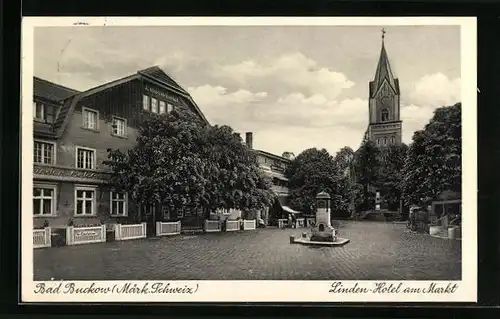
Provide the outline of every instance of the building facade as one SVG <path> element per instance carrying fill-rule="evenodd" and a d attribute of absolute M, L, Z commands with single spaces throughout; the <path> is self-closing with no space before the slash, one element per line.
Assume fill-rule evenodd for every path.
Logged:
<path fill-rule="evenodd" d="M 299 212 L 295 211 L 288 206 L 289 202 L 289 193 L 288 180 L 285 175 L 285 173 L 292 160 L 294 155 L 290 152 L 286 152 L 281 156 L 267 152 L 266 151 L 253 149 L 253 132 L 247 132 L 245 136 L 245 143 L 249 148 L 254 150 L 259 167 L 265 175 L 271 180 L 272 184 L 271 188 L 276 197 L 274 203 L 269 207 L 259 212 L 257 217 L 263 219 L 265 223 L 269 223 L 271 216 L 276 216 L 280 217 L 289 214 L 299 214 Z"/>
<path fill-rule="evenodd" d="M 149 225 L 159 218 L 164 219 L 184 218 L 184 212 L 175 215 L 156 206 L 141 207 L 130 201 L 127 194 L 114 192 L 107 183 L 108 173 L 103 163 L 107 158 L 109 148 L 124 150 L 134 147 L 140 123 L 153 113 L 166 116 L 175 108 L 184 108 L 192 111 L 208 124 L 207 120 L 190 95 L 161 69 L 155 66 L 125 77 L 82 92 L 67 88 L 38 78 L 34 78 L 34 96 L 33 103 L 34 121 L 33 214 L 35 227 L 49 226 L 56 227 L 136 222 L 141 221 L 148 221 Z"/>
<path fill-rule="evenodd" d="M 369 122 L 365 137 L 380 146 L 399 145 L 402 143 L 402 122 L 400 118 L 400 97 L 399 80 L 394 77 L 389 61 L 384 42 L 384 35 L 382 35 L 382 47 L 375 75 L 374 80 L 369 83 Z"/>

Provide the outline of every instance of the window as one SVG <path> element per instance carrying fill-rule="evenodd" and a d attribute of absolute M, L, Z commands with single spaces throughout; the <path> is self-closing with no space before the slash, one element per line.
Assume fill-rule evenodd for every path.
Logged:
<path fill-rule="evenodd" d="M 183 209 L 177 209 L 177 218 L 182 218 L 184 217 L 184 213 Z"/>
<path fill-rule="evenodd" d="M 49 142 L 34 141 L 34 163 L 47 164 L 55 164 L 55 160 L 54 144 Z"/>
<path fill-rule="evenodd" d="M 381 114 L 381 121 L 384 122 L 389 120 L 389 113 L 388 109 L 384 109 L 386 108 L 382 109 Z"/>
<path fill-rule="evenodd" d="M 34 118 L 38 121 L 46 122 L 49 123 L 53 123 L 54 121 L 54 117 L 55 109 L 53 106 L 42 104 L 44 103 L 33 102 L 33 112 Z"/>
<path fill-rule="evenodd" d="M 78 147 L 77 146 L 76 166 L 77 168 L 88 169 L 94 169 L 95 167 L 95 150 L 86 148 Z"/>
<path fill-rule="evenodd" d="M 166 205 L 162 205 L 162 212 L 163 218 L 169 220 L 170 218 L 170 212 L 171 208 L 170 207 Z"/>
<path fill-rule="evenodd" d="M 384 145 L 388 144 L 387 143 L 387 137 L 384 137 Z"/>
<path fill-rule="evenodd" d="M 161 114 L 165 114 L 166 112 L 166 103 L 164 101 L 160 101 L 159 104 L 159 113 Z"/>
<path fill-rule="evenodd" d="M 173 111 L 174 107 L 172 104 L 168 103 L 167 104 L 167 113 L 171 113 Z"/>
<path fill-rule="evenodd" d="M 395 144 L 395 137 L 393 137 L 395 136 L 391 137 L 391 143 L 394 144 Z"/>
<path fill-rule="evenodd" d="M 78 185 L 75 189 L 75 215 L 81 216 L 90 215 L 96 215 L 96 189 L 93 187 L 78 187 Z"/>
<path fill-rule="evenodd" d="M 380 144 L 380 138 L 376 138 L 378 139 L 376 140 L 378 145 Z"/>
<path fill-rule="evenodd" d="M 156 113 L 158 113 L 158 100 L 154 98 L 151 98 L 151 112 Z"/>
<path fill-rule="evenodd" d="M 143 95 L 143 109 L 147 111 L 149 111 L 149 108 L 150 100 L 149 96 L 145 95 Z"/>
<path fill-rule="evenodd" d="M 35 102 L 33 102 L 33 110 L 34 118 L 38 120 L 44 120 L 44 104 L 39 103 Z"/>
<path fill-rule="evenodd" d="M 114 216 L 127 216 L 127 194 L 122 192 L 123 193 L 117 192 L 111 192 L 111 209 L 110 214 Z"/>
<path fill-rule="evenodd" d="M 126 135 L 126 120 L 121 118 L 115 117 L 113 117 L 112 124 L 112 133 L 113 135 L 122 136 L 122 137 Z"/>
<path fill-rule="evenodd" d="M 33 216 L 46 216 L 55 215 L 56 199 L 55 200 L 56 192 L 56 187 L 48 185 L 35 185 L 33 188 Z"/>
<path fill-rule="evenodd" d="M 90 109 L 84 108 L 83 109 L 83 127 L 87 129 L 97 130 L 98 128 L 98 112 Z"/>

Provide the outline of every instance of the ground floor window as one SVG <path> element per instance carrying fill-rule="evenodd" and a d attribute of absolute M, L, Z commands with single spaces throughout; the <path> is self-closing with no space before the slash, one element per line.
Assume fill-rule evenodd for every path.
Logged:
<path fill-rule="evenodd" d="M 127 194 L 123 192 L 111 192 L 111 206 L 110 204 L 111 209 L 110 214 L 113 216 L 127 216 L 128 213 L 127 208 Z"/>
<path fill-rule="evenodd" d="M 96 187 L 90 187 L 76 186 L 75 189 L 75 215 L 80 216 L 96 215 Z"/>
<path fill-rule="evenodd" d="M 46 216 L 55 215 L 56 201 L 56 185 L 34 185 L 33 190 L 33 212 L 34 216 Z"/>

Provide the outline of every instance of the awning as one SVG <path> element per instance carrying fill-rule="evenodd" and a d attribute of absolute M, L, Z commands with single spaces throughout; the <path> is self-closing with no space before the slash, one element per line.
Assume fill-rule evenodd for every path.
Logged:
<path fill-rule="evenodd" d="M 294 210 L 287 206 L 282 205 L 282 209 L 286 212 L 294 214 L 302 214 L 299 212 Z"/>

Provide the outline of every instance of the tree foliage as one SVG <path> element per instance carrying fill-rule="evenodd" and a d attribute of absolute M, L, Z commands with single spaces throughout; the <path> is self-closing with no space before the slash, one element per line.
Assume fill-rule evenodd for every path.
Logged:
<path fill-rule="evenodd" d="M 252 151 L 242 144 L 241 138 L 227 126 L 206 126 L 189 111 L 175 110 L 167 116 L 153 116 L 145 120 L 140 127 L 136 147 L 126 151 L 109 149 L 106 163 L 111 171 L 111 183 L 115 188 L 128 192 L 134 201 L 143 203 L 156 202 L 175 209 L 187 206 L 194 207 L 202 207 L 210 211 L 220 208 L 235 208 L 246 210 L 261 208 L 270 204 L 273 197 L 269 183 L 259 170 L 255 156 Z"/>
<path fill-rule="evenodd" d="M 354 167 L 356 182 L 358 185 L 359 183 L 356 201 L 358 210 L 365 210 L 373 208 L 374 200 L 373 188 L 376 187 L 379 180 L 381 164 L 380 150 L 372 140 L 365 140 L 354 156 Z"/>
<path fill-rule="evenodd" d="M 285 173 L 289 179 L 290 195 L 290 203 L 293 208 L 306 213 L 312 213 L 316 212 L 315 203 L 316 196 L 319 192 L 324 191 L 330 194 L 332 211 L 347 210 L 348 200 L 343 194 L 342 183 L 342 172 L 339 171 L 332 156 L 324 149 L 311 148 L 306 150 L 301 153 L 293 160 Z"/>
<path fill-rule="evenodd" d="M 414 204 L 422 205 L 431 199 L 435 199 L 441 192 L 446 191 L 460 192 L 461 184 L 461 102 L 452 106 L 442 107 L 435 110 L 434 115 L 430 121 L 423 130 L 415 132 L 413 136 L 413 140 L 408 151 L 404 168 L 402 173 L 403 177 L 402 190 L 405 203 L 409 205 Z"/>
<path fill-rule="evenodd" d="M 380 192 L 384 206 L 387 205 L 390 210 L 397 210 L 402 194 L 402 183 L 403 177 L 402 173 L 406 158 L 406 154 L 408 149 L 408 145 L 403 144 L 399 145 L 391 145 L 380 150 L 381 156 L 381 163 L 377 179 L 377 188 Z"/>

